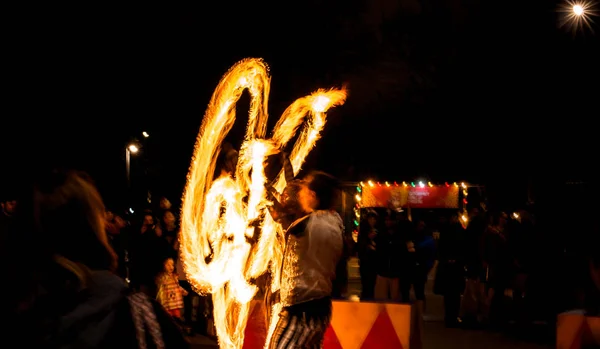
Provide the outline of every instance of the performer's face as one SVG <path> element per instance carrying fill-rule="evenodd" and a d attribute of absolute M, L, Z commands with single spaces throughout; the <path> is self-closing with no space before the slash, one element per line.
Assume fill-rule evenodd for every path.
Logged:
<path fill-rule="evenodd" d="M 301 186 L 298 195 L 298 200 L 301 207 L 304 212 L 308 213 L 313 211 L 315 207 L 317 207 L 318 202 L 314 191 L 310 190 L 308 185 L 310 182 L 311 178 L 309 177 L 301 182 Z"/>

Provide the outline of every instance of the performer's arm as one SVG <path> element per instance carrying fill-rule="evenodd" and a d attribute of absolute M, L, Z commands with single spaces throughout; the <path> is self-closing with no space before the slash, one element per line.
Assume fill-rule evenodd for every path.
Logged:
<path fill-rule="evenodd" d="M 278 222 L 282 218 L 284 211 L 284 209 L 282 205 L 275 196 L 273 192 L 274 191 L 276 191 L 271 187 L 270 186 L 266 188 L 266 196 L 268 200 L 272 202 L 272 205 L 268 206 L 268 208 L 269 212 L 274 220 Z"/>

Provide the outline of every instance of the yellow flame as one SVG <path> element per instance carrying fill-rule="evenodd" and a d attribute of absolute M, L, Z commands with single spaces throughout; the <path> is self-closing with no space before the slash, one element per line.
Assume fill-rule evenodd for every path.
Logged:
<path fill-rule="evenodd" d="M 294 173 L 298 173 L 306 157 L 317 141 L 326 121 L 326 113 L 329 108 L 345 103 L 346 89 L 319 90 L 310 95 L 297 100 L 285 110 L 275 127 L 271 139 L 265 139 L 270 78 L 267 65 L 260 59 L 245 59 L 232 67 L 223 77 L 214 91 L 199 132 L 183 198 L 180 252 L 188 280 L 198 292 L 212 294 L 215 325 L 221 348 L 242 348 L 250 302 L 257 292 L 257 287 L 250 282 L 266 272 L 269 267 L 272 274 L 271 291 L 277 291 L 279 286 L 282 258 L 285 240 L 282 227 L 273 220 L 266 210 L 269 203 L 266 197 L 264 165 L 267 156 L 278 152 L 285 147 L 306 120 L 305 124 L 291 151 L 290 158 Z M 213 181 L 216 163 L 223 140 L 235 122 L 235 105 L 246 88 L 250 92 L 251 99 L 247 129 L 234 177 L 225 174 Z M 269 339 L 277 321 L 280 306 L 275 304 L 270 322 Z M 274 188 L 281 193 L 286 186 L 284 174 L 279 173 Z M 262 217 L 261 225 L 256 230 L 252 224 Z"/>

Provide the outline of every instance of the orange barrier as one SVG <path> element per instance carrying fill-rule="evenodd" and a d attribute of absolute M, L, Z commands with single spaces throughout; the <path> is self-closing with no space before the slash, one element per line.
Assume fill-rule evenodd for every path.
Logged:
<path fill-rule="evenodd" d="M 331 325 L 327 330 L 324 341 L 324 349 L 421 349 L 420 335 L 421 331 L 420 321 L 413 321 L 419 316 L 416 307 L 406 304 L 339 301 L 334 301 Z M 251 314 L 246 327 L 244 349 L 263 349 L 266 335 L 266 324 L 264 306 L 262 301 L 253 301 L 251 308 Z"/>
<path fill-rule="evenodd" d="M 251 303 L 250 313 L 244 335 L 244 344 L 243 349 L 262 349 L 264 346 L 268 329 L 264 304 L 262 300 L 253 300 Z"/>
<path fill-rule="evenodd" d="M 557 319 L 557 326 L 556 349 L 575 349 L 596 347 L 600 347 L 600 317 L 589 317 L 577 314 L 560 314 Z"/>

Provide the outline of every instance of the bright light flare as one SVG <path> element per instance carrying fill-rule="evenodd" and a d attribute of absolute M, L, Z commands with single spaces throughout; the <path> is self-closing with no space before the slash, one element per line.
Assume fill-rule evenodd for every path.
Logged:
<path fill-rule="evenodd" d="M 321 90 L 297 100 L 286 109 L 274 128 L 271 140 L 265 137 L 268 114 L 267 105 L 270 83 L 267 65 L 260 59 L 246 59 L 233 66 L 223 77 L 214 91 L 199 132 L 183 198 L 180 243 L 181 257 L 188 280 L 197 291 L 212 294 L 215 324 L 220 348 L 234 349 L 242 348 L 250 304 L 258 289 L 251 281 L 270 270 L 272 274 L 271 291 L 277 291 L 280 287 L 281 267 L 285 240 L 282 228 L 268 213 L 268 202 L 265 187 L 267 179 L 264 172 L 266 158 L 283 150 L 300 128 L 300 133 L 290 153 L 290 160 L 295 175 L 299 171 L 306 157 L 315 144 L 326 121 L 326 111 L 330 108 L 345 103 L 346 91 L 342 89 Z M 213 180 L 217 160 L 223 141 L 235 122 L 235 107 L 244 90 L 248 90 L 251 97 L 247 127 L 234 176 L 227 174 Z M 277 321 L 280 305 L 276 304 L 273 308 L 267 344 Z M 274 187 L 280 194 L 286 188 L 285 177 L 283 171 L 277 177 Z"/>
<path fill-rule="evenodd" d="M 128 149 L 130 152 L 135 154 L 136 153 L 140 150 L 139 149 L 135 144 L 130 144 L 128 147 Z"/>
<path fill-rule="evenodd" d="M 586 28 L 593 32 L 593 26 L 594 22 L 592 17 L 594 17 L 598 15 L 595 2 L 588 0 L 577 1 L 567 0 L 561 6 L 558 11 L 561 12 L 560 27 L 566 27 L 574 33 L 581 31 Z"/>

